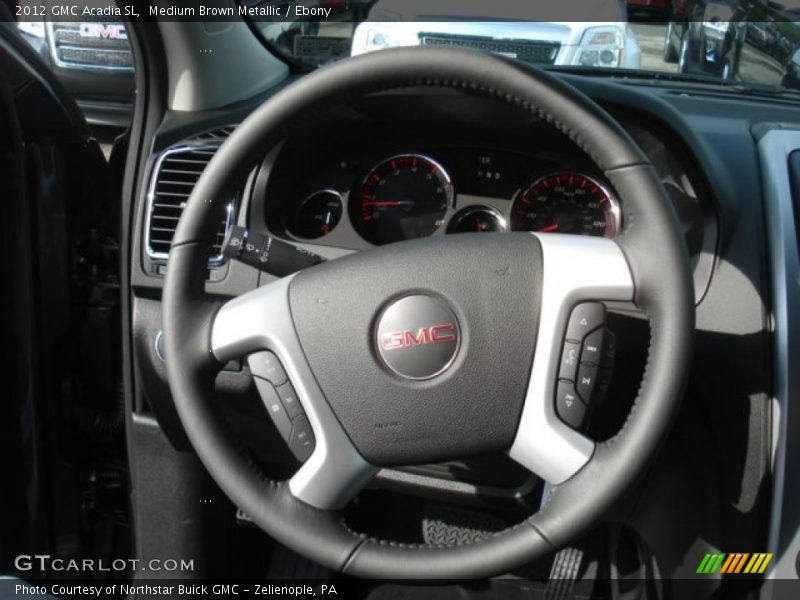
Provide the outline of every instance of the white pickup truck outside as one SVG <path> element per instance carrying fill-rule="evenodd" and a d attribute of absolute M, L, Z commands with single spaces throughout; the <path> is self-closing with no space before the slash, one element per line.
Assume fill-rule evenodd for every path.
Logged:
<path fill-rule="evenodd" d="M 508 0 L 379 0 L 370 12 L 369 19 L 356 27 L 352 44 L 352 56 L 382 49 L 403 46 L 430 45 L 470 47 L 510 56 L 528 62 L 542 64 L 641 69 L 641 50 L 634 34 L 628 23 L 625 5 L 621 0 L 604 0 L 588 2 L 584 0 L 563 0 L 556 5 L 549 2 Z M 569 21 L 570 14 L 597 18 L 592 21 Z M 565 19 L 556 21 L 545 20 L 554 17 Z"/>

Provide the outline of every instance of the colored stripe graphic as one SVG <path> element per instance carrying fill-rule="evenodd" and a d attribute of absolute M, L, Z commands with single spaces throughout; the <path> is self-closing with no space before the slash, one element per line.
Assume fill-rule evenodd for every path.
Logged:
<path fill-rule="evenodd" d="M 726 562 L 725 560 L 720 569 L 720 573 L 727 573 L 732 572 L 733 567 L 739 559 L 740 554 L 736 553 L 732 553 L 728 555 Z"/>
<path fill-rule="evenodd" d="M 738 573 L 744 566 L 744 562 L 750 554 L 744 554 L 740 552 L 736 552 L 728 555 L 728 559 L 720 570 L 720 573 Z"/>
<path fill-rule="evenodd" d="M 770 553 L 757 553 L 752 555 L 751 559 L 744 571 L 744 573 L 756 573 L 760 574 L 764 572 L 773 555 Z"/>
<path fill-rule="evenodd" d="M 730 553 L 710 554 L 706 553 L 696 571 L 699 574 L 712 574 L 716 573 L 729 574 L 763 574 L 772 558 L 774 554 L 768 553 Z"/>
<path fill-rule="evenodd" d="M 726 555 L 723 553 L 721 554 L 706 554 L 696 572 L 706 574 L 716 573 Z"/>

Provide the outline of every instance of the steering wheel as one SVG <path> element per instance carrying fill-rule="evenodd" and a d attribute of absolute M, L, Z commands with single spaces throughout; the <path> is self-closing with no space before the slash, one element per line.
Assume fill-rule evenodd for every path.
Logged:
<path fill-rule="evenodd" d="M 223 491 L 265 532 L 300 554 L 339 572 L 359 577 L 465 579 L 499 575 L 562 547 L 599 520 L 653 460 L 678 408 L 690 359 L 695 322 L 689 259 L 674 210 L 652 166 L 635 143 L 607 113 L 573 87 L 547 73 L 501 57 L 459 49 L 406 48 L 370 54 L 322 68 L 278 93 L 246 119 L 221 147 L 198 182 L 183 213 L 172 244 L 163 297 L 163 322 L 169 384 L 182 424 L 199 457 Z M 204 295 L 206 261 L 227 191 L 240 184 L 267 152 L 311 116 L 363 95 L 399 88 L 447 88 L 498 100 L 553 124 L 591 157 L 617 191 L 623 208 L 624 231 L 615 239 L 532 233 L 441 236 L 398 243 L 327 262 L 249 292 L 221 305 Z M 339 512 L 380 468 L 430 463 L 501 451 L 555 487 L 548 504 L 523 522 L 476 542 L 452 546 L 410 545 L 368 537 L 348 529 Z M 640 389 L 624 427 L 608 442 L 597 443 L 567 424 L 556 403 L 566 402 L 558 374 L 567 330 L 601 318 L 602 301 L 632 301 L 646 314 L 651 328 L 648 359 Z M 296 391 L 305 440 L 314 442 L 310 456 L 287 482 L 271 481 L 243 452 L 212 397 L 213 380 L 227 360 L 270 350 Z"/>

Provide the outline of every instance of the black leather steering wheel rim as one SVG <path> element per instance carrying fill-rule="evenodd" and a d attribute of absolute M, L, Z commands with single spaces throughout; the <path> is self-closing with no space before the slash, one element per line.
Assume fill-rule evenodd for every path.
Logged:
<path fill-rule="evenodd" d="M 173 241 L 163 299 L 163 324 L 170 389 L 183 426 L 200 459 L 226 494 L 272 537 L 311 559 L 349 575 L 368 577 L 453 579 L 486 577 L 506 572 L 561 547 L 598 521 L 647 466 L 664 438 L 679 406 L 690 358 L 694 325 L 694 302 L 689 260 L 675 212 L 651 164 L 623 129 L 595 103 L 553 75 L 500 57 L 456 49 L 407 48 L 376 53 L 334 64 L 308 75 L 274 96 L 243 122 L 213 158 L 189 199 Z M 204 296 L 206 249 L 216 229 L 223 192 L 242 180 L 262 156 L 309 116 L 352 98 L 389 89 L 441 86 L 501 100 L 548 121 L 574 141 L 601 168 L 620 196 L 624 213 L 624 231 L 616 240 L 628 263 L 635 285 L 634 301 L 650 319 L 651 335 L 647 367 L 638 396 L 625 427 L 612 439 L 596 446 L 594 454 L 582 470 L 557 488 L 547 506 L 528 519 L 481 542 L 451 547 L 408 545 L 369 538 L 349 530 L 337 513 L 314 508 L 295 498 L 285 484 L 268 480 L 242 450 L 225 424 L 210 392 L 220 365 L 209 350 L 216 305 Z"/>

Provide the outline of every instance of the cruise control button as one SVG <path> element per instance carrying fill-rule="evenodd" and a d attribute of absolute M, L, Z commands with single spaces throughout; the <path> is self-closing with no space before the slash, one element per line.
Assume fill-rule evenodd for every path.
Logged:
<path fill-rule="evenodd" d="M 575 379 L 580 357 L 580 344 L 572 342 L 565 342 L 563 348 L 559 370 L 559 378 L 574 381 Z"/>
<path fill-rule="evenodd" d="M 576 381 L 576 388 L 580 397 L 586 404 L 590 403 L 595 386 L 598 373 L 598 367 L 594 365 L 589 365 L 581 364 L 578 373 L 578 377 Z"/>
<path fill-rule="evenodd" d="M 315 438 L 309 422 L 306 416 L 299 416 L 293 423 L 291 437 L 288 446 L 298 461 L 303 462 L 311 456 L 315 446 Z"/>
<path fill-rule="evenodd" d="M 558 417 L 568 425 L 574 428 L 579 428 L 583 425 L 587 411 L 586 407 L 577 396 L 572 383 L 559 381 L 557 384 L 556 399 L 556 410 Z"/>
<path fill-rule="evenodd" d="M 292 422 L 287 413 L 275 389 L 269 382 L 256 378 L 255 380 L 258 391 L 270 416 L 283 439 L 288 443 L 290 439 L 292 431 Z"/>
<path fill-rule="evenodd" d="M 580 359 L 582 363 L 588 363 L 596 365 L 600 364 L 602 357 L 605 331 L 602 327 L 588 334 L 584 340 Z"/>
<path fill-rule="evenodd" d="M 572 312 L 567 329 L 566 339 L 580 343 L 588 333 L 603 325 L 605 318 L 605 306 L 600 303 L 584 303 L 577 306 Z"/>
<path fill-rule="evenodd" d="M 267 351 L 264 351 L 253 354 L 248 357 L 248 361 L 252 374 L 268 381 L 277 386 L 286 382 L 288 378 L 279 360 L 275 354 Z"/>
<path fill-rule="evenodd" d="M 303 410 L 295 391 L 290 382 L 277 387 L 276 390 L 290 419 L 294 420 L 297 417 L 303 414 Z"/>

